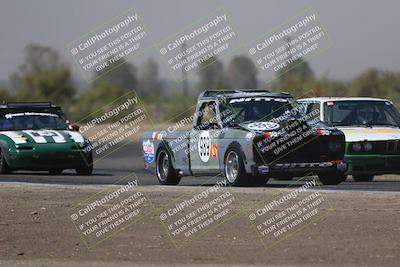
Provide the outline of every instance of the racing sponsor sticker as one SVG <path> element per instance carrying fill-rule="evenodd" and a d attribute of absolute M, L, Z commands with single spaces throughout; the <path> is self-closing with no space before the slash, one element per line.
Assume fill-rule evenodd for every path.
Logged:
<path fill-rule="evenodd" d="M 151 163 L 154 161 L 155 157 L 154 147 L 154 143 L 149 140 L 145 140 L 144 142 L 143 140 L 143 145 L 144 157 L 145 161 L 150 164 Z"/>
<path fill-rule="evenodd" d="M 200 158 L 203 162 L 208 162 L 210 157 L 211 143 L 210 133 L 207 131 L 205 131 L 200 134 L 198 144 L 198 151 Z"/>
<path fill-rule="evenodd" d="M 152 135 L 153 140 L 158 140 L 159 136 L 158 138 L 158 132 L 153 132 Z"/>
<path fill-rule="evenodd" d="M 211 149 L 211 157 L 213 158 L 217 158 L 218 156 L 218 145 L 216 144 L 212 144 Z"/>
<path fill-rule="evenodd" d="M 247 125 L 248 128 L 252 130 L 274 130 L 279 128 L 279 124 L 272 122 L 255 122 Z"/>

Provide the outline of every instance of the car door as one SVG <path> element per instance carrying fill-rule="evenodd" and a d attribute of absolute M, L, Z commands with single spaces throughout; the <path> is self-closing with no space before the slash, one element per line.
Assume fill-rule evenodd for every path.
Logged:
<path fill-rule="evenodd" d="M 222 125 L 219 116 L 219 110 L 216 101 L 205 101 L 198 104 L 199 108 L 196 111 L 198 115 L 194 126 L 190 134 L 190 138 L 189 145 L 191 170 L 194 175 L 214 175 L 219 173 L 219 153 L 218 140 L 221 133 Z"/>

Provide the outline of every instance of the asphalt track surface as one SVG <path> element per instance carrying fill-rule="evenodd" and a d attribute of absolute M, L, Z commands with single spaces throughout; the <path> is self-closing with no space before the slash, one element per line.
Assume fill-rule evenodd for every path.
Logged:
<path fill-rule="evenodd" d="M 144 186 L 159 184 L 155 176 L 147 172 L 143 167 L 142 148 L 141 143 L 131 143 L 114 152 L 107 157 L 95 161 L 93 175 L 89 176 L 77 176 L 73 170 L 66 170 L 60 175 L 51 175 L 45 172 L 31 172 L 21 171 L 8 175 L 0 175 L 0 182 L 10 183 L 25 183 L 73 185 L 89 185 L 118 184 L 118 181 L 125 176 L 134 173 L 139 179 L 139 183 Z M 387 175 L 383 176 L 376 176 L 372 182 L 355 183 L 349 175 L 347 181 L 336 186 L 323 186 L 318 189 L 327 190 L 350 191 L 393 191 L 395 192 L 400 191 L 400 176 L 392 175 Z M 205 177 L 184 177 L 178 186 L 213 186 L 217 180 L 221 180 L 221 178 Z M 271 189 L 291 187 L 296 187 L 304 183 L 304 181 L 296 182 L 270 179 L 263 189 Z"/>

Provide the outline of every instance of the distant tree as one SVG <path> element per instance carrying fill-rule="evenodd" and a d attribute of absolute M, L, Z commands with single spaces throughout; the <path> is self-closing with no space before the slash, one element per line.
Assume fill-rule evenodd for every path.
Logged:
<path fill-rule="evenodd" d="M 284 68 L 278 71 L 277 75 L 278 75 L 280 83 L 284 83 L 290 80 L 300 80 L 305 81 L 314 79 L 314 74 L 308 62 L 302 59 L 303 58 L 298 58 L 289 64 Z"/>
<path fill-rule="evenodd" d="M 0 88 L 0 104 L 5 102 L 9 102 L 14 100 L 13 96 L 10 93 L 6 88 Z"/>
<path fill-rule="evenodd" d="M 127 94 L 127 90 L 117 85 L 111 85 L 107 83 L 102 83 L 94 86 L 78 97 L 76 105 L 74 105 L 72 112 L 72 119 L 76 120 L 80 120 L 83 118 L 89 119 L 93 117 L 85 117 L 91 114 L 95 116 L 97 115 L 92 113 L 102 110 L 101 108 L 111 103 L 123 95 Z"/>
<path fill-rule="evenodd" d="M 400 94 L 400 72 L 398 72 L 384 71 L 382 74 L 381 81 L 382 87 L 385 88 L 386 91 L 390 91 L 391 94 Z"/>
<path fill-rule="evenodd" d="M 232 89 L 239 88 L 246 88 L 250 89 L 257 88 L 257 72 L 256 67 L 250 58 L 243 56 L 235 56 L 231 61 L 228 67 L 226 77 L 226 81 L 228 88 Z"/>
<path fill-rule="evenodd" d="M 139 85 L 137 91 L 140 95 L 145 96 L 157 96 L 161 94 L 162 92 L 162 85 L 160 80 L 159 79 L 159 68 L 157 64 L 154 60 L 150 58 L 143 65 L 140 71 L 141 75 L 140 74 Z"/>
<path fill-rule="evenodd" d="M 208 59 L 200 64 L 198 72 L 200 78 L 198 87 L 200 92 L 206 90 L 213 90 L 222 89 L 226 86 L 223 85 L 223 64 L 214 56 Z"/>
<path fill-rule="evenodd" d="M 116 85 L 121 87 L 126 90 L 136 90 L 138 85 L 137 74 L 137 68 L 132 64 L 126 61 L 125 58 L 122 58 L 116 61 L 115 61 L 105 68 L 100 71 L 95 73 L 94 84 L 95 86 L 100 84 L 107 83 L 113 86 Z"/>
<path fill-rule="evenodd" d="M 375 68 L 370 68 L 354 79 L 351 83 L 350 89 L 355 95 L 362 96 L 381 96 L 386 94 L 387 93 L 382 86 L 381 82 L 382 76 L 382 72 L 381 72 Z"/>
<path fill-rule="evenodd" d="M 16 96 L 19 100 L 28 101 L 46 101 L 50 100 L 59 104 L 65 104 L 70 102 L 75 95 L 76 91 L 71 80 L 71 73 L 67 65 L 60 61 L 58 53 L 50 47 L 46 47 L 33 44 L 29 44 L 24 51 L 25 53 L 24 62 L 11 77 L 13 87 L 16 91 Z"/>

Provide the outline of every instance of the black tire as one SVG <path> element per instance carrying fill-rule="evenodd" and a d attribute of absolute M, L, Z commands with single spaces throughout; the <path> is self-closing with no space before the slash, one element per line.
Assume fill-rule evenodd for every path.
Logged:
<path fill-rule="evenodd" d="M 374 176 L 374 175 L 363 174 L 361 175 L 352 175 L 353 178 L 355 182 L 371 182 L 373 180 Z"/>
<path fill-rule="evenodd" d="M 322 174 L 318 175 L 319 179 L 323 185 L 337 185 L 346 180 L 347 176 L 346 174 L 342 173 L 331 173 L 327 174 Z"/>
<path fill-rule="evenodd" d="M 224 162 L 224 174 L 226 182 L 231 186 L 250 186 L 256 181 L 256 177 L 252 177 L 246 173 L 243 161 L 242 153 L 236 148 L 229 148 L 225 155 Z M 257 183 L 260 183 L 261 178 Z M 266 179 L 265 182 L 266 184 Z"/>
<path fill-rule="evenodd" d="M 83 175 L 87 176 L 92 174 L 93 172 L 93 164 L 89 165 L 83 166 L 82 167 L 76 168 L 76 171 L 77 175 Z"/>
<path fill-rule="evenodd" d="M 93 157 L 91 153 L 86 161 L 84 161 L 83 165 L 77 168 L 76 167 L 76 171 L 77 175 L 83 175 L 87 176 L 92 174 L 93 172 Z"/>
<path fill-rule="evenodd" d="M 179 184 L 181 178 L 173 167 L 171 161 L 171 157 L 169 153 L 165 148 L 161 148 L 158 152 L 157 154 L 156 161 L 156 172 L 157 178 L 160 184 L 165 185 L 175 185 Z"/>
<path fill-rule="evenodd" d="M 54 175 L 60 175 L 63 171 L 63 169 L 51 169 L 53 170 L 49 170 L 49 174 Z"/>
<path fill-rule="evenodd" d="M 3 174 L 8 174 L 12 173 L 12 171 L 5 158 L 3 152 L 1 148 L 0 151 L 0 173 Z"/>

